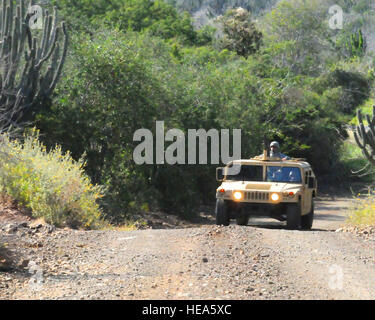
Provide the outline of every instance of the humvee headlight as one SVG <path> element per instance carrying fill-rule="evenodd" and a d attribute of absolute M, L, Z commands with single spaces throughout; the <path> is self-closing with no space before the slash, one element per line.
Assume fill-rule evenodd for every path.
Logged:
<path fill-rule="evenodd" d="M 275 193 L 274 193 L 272 194 L 271 195 L 271 200 L 276 202 L 277 200 L 278 202 L 280 198 L 279 194 Z"/>
<path fill-rule="evenodd" d="M 234 192 L 233 196 L 235 200 L 241 200 L 243 198 L 243 194 L 242 193 L 237 191 L 238 192 Z"/>

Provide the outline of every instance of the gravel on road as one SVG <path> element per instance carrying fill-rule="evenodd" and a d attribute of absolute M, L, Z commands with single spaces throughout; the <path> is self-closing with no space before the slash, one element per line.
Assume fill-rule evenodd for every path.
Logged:
<path fill-rule="evenodd" d="M 362 237 L 350 232 L 335 232 L 342 231 L 349 199 L 320 199 L 316 204 L 316 218 L 312 231 L 294 231 L 285 229 L 285 224 L 268 219 L 252 219 L 247 226 L 230 225 L 226 227 L 209 224 L 172 229 L 153 229 L 129 231 L 106 230 L 102 231 L 86 231 L 55 228 L 49 225 L 37 224 L 27 221 L 0 225 L 0 241 L 3 254 L 14 261 L 12 266 L 3 265 L 3 269 L 0 273 L 0 299 L 82 299 L 86 300 L 97 299 L 247 299 L 375 299 L 375 231 L 372 236 Z"/>

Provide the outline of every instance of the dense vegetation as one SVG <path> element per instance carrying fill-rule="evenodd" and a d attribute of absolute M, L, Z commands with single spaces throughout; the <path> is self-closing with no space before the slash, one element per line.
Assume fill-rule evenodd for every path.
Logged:
<path fill-rule="evenodd" d="M 374 70 L 370 36 L 367 28 L 374 21 L 369 1 L 334 1 L 350 14 L 350 19 L 341 30 L 331 30 L 328 25 L 330 2 L 316 0 L 248 1 L 74 0 L 51 1 L 58 6 L 61 18 L 67 21 L 70 37 L 70 46 L 63 73 L 51 102 L 33 119 L 41 133 L 41 138 L 50 149 L 59 144 L 77 160 L 84 156 L 87 164 L 85 170 L 94 184 L 100 184 L 107 189 L 100 203 L 106 217 L 113 222 L 121 222 L 139 212 L 157 208 L 187 217 L 193 215 L 198 205 L 203 202 L 211 203 L 216 189 L 215 165 L 135 165 L 132 152 L 138 143 L 132 140 L 136 129 L 145 128 L 155 132 L 155 120 L 165 121 L 165 129 L 178 128 L 186 133 L 188 129 L 242 129 L 242 157 L 248 157 L 261 153 L 264 136 L 281 141 L 283 152 L 292 156 L 308 158 L 319 176 L 334 182 L 347 177 L 350 168 L 341 161 L 340 151 L 346 134 L 345 127 L 354 116 L 357 108 L 366 103 L 371 95 Z M 197 29 L 193 27 L 193 18 L 189 15 L 208 8 L 210 25 Z M 241 5 L 243 10 L 225 11 Z M 215 20 L 217 14 L 225 14 L 222 18 Z"/>

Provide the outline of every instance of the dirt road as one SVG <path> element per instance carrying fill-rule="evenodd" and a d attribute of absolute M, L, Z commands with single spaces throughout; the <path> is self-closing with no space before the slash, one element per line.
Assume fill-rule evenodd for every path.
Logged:
<path fill-rule="evenodd" d="M 0 299 L 375 299 L 375 234 L 366 239 L 350 233 L 334 231 L 343 226 L 349 199 L 328 199 L 316 201 L 316 217 L 312 231 L 287 231 L 284 223 L 266 219 L 254 219 L 245 227 L 234 225 L 223 227 L 208 224 L 179 229 L 123 231 L 95 231 L 53 230 L 43 227 L 18 226 L 15 231 L 1 232 L 0 242 L 6 243 L 10 254 L 17 249 L 19 267 L 12 271 L 0 272 Z"/>

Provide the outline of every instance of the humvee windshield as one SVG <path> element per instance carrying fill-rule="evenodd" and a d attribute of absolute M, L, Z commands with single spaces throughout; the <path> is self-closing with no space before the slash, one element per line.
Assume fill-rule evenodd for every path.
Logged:
<path fill-rule="evenodd" d="M 228 168 L 230 168 L 226 177 L 226 180 L 237 181 L 250 181 L 261 182 L 265 181 L 270 182 L 300 183 L 303 181 L 302 180 L 300 168 L 296 167 L 266 166 L 266 176 L 264 181 L 263 174 L 263 165 L 246 165 L 234 164 Z M 234 173 L 236 174 L 229 174 Z"/>
<path fill-rule="evenodd" d="M 236 173 L 238 172 L 238 174 L 227 175 L 225 180 L 244 181 L 259 181 L 259 182 L 263 181 L 263 166 L 259 165 L 244 165 L 235 164 L 229 168 L 235 169 L 232 171 Z"/>
<path fill-rule="evenodd" d="M 301 183 L 302 181 L 300 169 L 297 167 L 289 167 L 271 166 L 267 166 L 267 170 L 266 179 L 269 182 L 278 182 L 297 183 Z"/>

